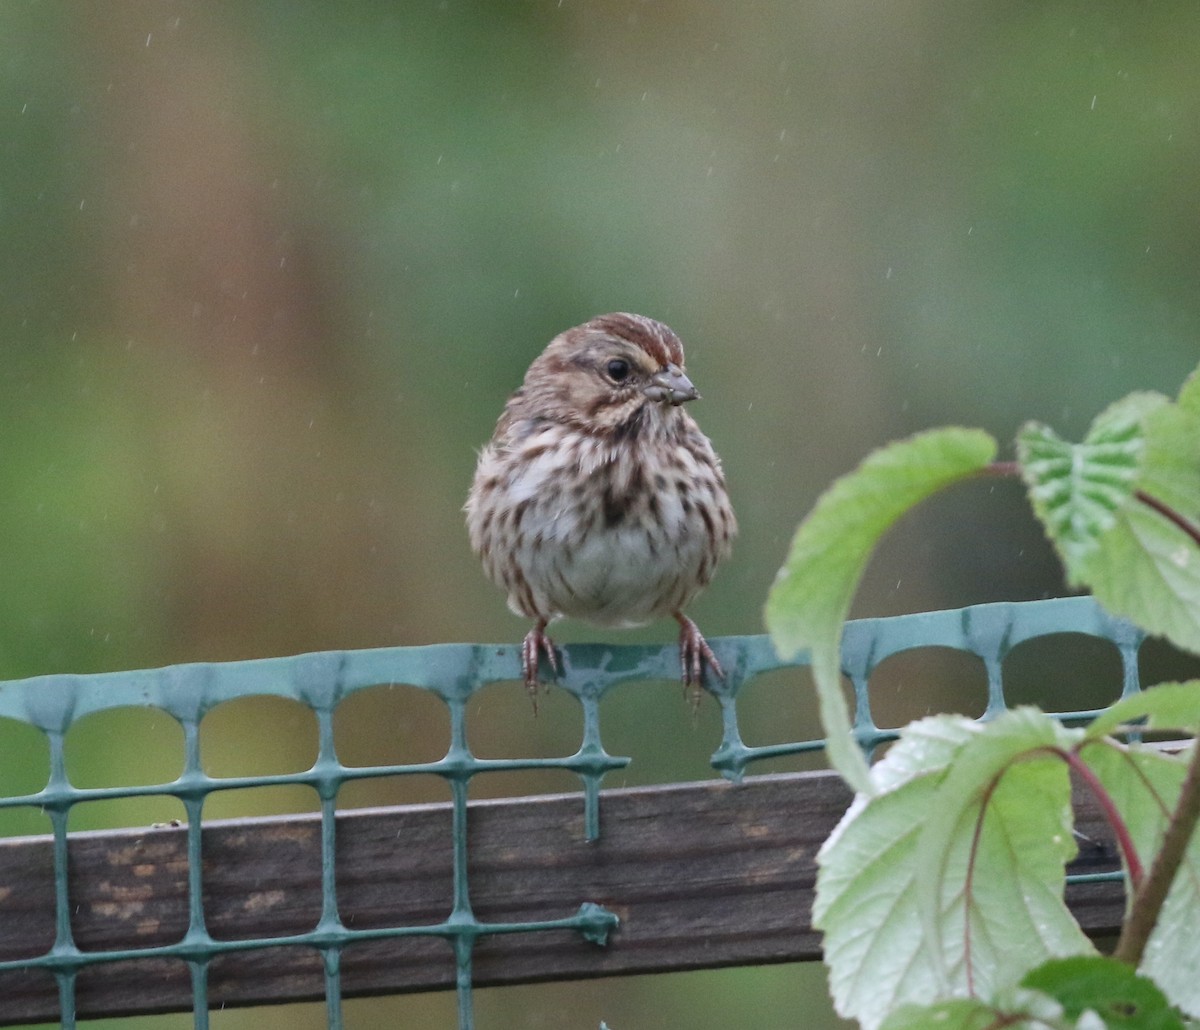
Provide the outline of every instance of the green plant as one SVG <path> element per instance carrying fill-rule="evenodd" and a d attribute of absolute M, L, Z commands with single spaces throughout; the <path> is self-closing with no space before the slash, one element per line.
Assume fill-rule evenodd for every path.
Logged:
<path fill-rule="evenodd" d="M 1132 722 L 1159 729 L 1200 730 L 1200 681 L 1161 685 L 1121 701 L 1086 728 L 1069 728 L 1034 708 L 1017 708 L 987 723 L 945 714 L 909 725 L 881 761 L 870 768 L 854 736 L 840 678 L 840 636 L 854 590 L 878 539 L 897 518 L 929 495 L 971 475 L 1019 475 L 1073 586 L 1088 587 L 1108 609 L 1200 655 L 1200 368 L 1173 402 L 1160 394 L 1135 393 L 1100 414 L 1081 443 L 1067 443 L 1045 426 L 1029 423 L 1017 434 L 1015 462 L 996 462 L 997 442 L 981 430 L 939 429 L 884 447 L 828 489 L 801 525 L 766 605 L 767 626 L 782 656 L 809 647 L 831 763 L 856 791 L 856 800 L 821 851 L 814 921 L 825 933 L 825 955 L 837 1009 L 868 1028 L 1179 1028 L 1200 1017 L 1200 844 L 1194 832 L 1200 812 L 1200 749 L 1193 743 L 1175 755 L 1112 737 Z M 1070 802 L 1071 770 L 1098 798 L 1120 847 L 1130 902 L 1113 956 L 1100 956 L 1064 905 L 1065 864 L 1075 853 Z"/>

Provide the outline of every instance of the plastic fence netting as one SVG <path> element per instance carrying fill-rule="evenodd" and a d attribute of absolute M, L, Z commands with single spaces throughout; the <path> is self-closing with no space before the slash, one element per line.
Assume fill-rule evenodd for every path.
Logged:
<path fill-rule="evenodd" d="M 673 647 L 576 645 L 563 649 L 559 687 L 577 699 L 582 709 L 582 736 L 576 753 L 560 758 L 486 759 L 473 754 L 466 737 L 466 705 L 476 692 L 494 682 L 512 680 L 520 662 L 516 647 L 453 644 L 308 654 L 292 657 L 91 675 L 55 675 L 0 683 L 0 715 L 40 730 L 49 746 L 49 777 L 34 793 L 0 797 L 0 808 L 44 811 L 51 830 L 54 923 L 44 934 L 53 943 L 35 955 L 2 954 L 0 973 L 40 971 L 56 981 L 61 1023 L 72 1027 L 78 1017 L 77 981 L 87 970 L 133 960 L 173 959 L 190 969 L 194 1026 L 208 1027 L 210 971 L 221 957 L 283 947 L 307 949 L 319 955 L 323 969 L 328 1026 L 342 1028 L 342 960 L 348 951 L 369 942 L 402 937 L 441 938 L 453 949 L 461 1029 L 472 1027 L 472 958 L 481 936 L 571 929 L 600 944 L 617 924 L 617 915 L 583 897 L 571 911 L 549 912 L 538 922 L 491 923 L 475 918 L 468 866 L 468 793 L 472 777 L 491 772 L 528 769 L 567 769 L 581 780 L 584 831 L 589 839 L 600 835 L 600 789 L 606 775 L 630 762 L 605 750 L 600 703 L 611 689 L 632 680 L 675 679 L 679 652 Z M 228 939 L 210 933 L 203 903 L 207 870 L 200 822 L 205 800 L 218 791 L 291 784 L 311 787 L 320 801 L 321 915 L 310 933 Z M 140 948 L 92 949 L 75 940 L 72 873 L 68 863 L 68 819 L 73 808 L 83 803 L 131 797 L 175 798 L 183 806 L 187 867 L 178 874 L 186 897 L 186 931 L 177 942 Z M 337 802 L 342 787 L 355 780 L 418 775 L 441 777 L 451 798 L 452 885 L 440 922 L 361 928 L 345 923 L 339 911 Z M 949 648 L 978 656 L 988 675 L 985 719 L 1005 709 L 1005 655 L 1026 640 L 1056 634 L 1082 634 L 1112 642 L 1121 660 L 1122 682 L 1108 702 L 1138 690 L 1138 651 L 1144 635 L 1129 623 L 1106 614 L 1090 597 L 981 605 L 963 609 L 853 622 L 845 629 L 842 667 L 854 691 L 855 733 L 868 751 L 895 737 L 897 728 L 878 726 L 872 716 L 869 685 L 876 668 L 892 655 L 917 648 Z M 201 761 L 200 723 L 211 708 L 233 699 L 269 694 L 301 702 L 316 715 L 317 759 L 306 771 L 268 776 L 212 776 Z M 183 771 L 174 781 L 152 785 L 80 787 L 69 781 L 63 739 L 73 724 L 91 713 L 128 706 L 156 708 L 178 722 L 183 732 Z M 340 763 L 334 745 L 334 712 L 343 700 L 364 688 L 403 683 L 430 691 L 444 702 L 449 712 L 449 739 L 444 756 L 437 761 L 364 767 Z M 738 781 L 757 761 L 821 749 L 821 739 L 748 747 L 739 729 L 738 702 L 764 672 L 807 662 L 781 663 L 766 636 L 710 640 L 728 676 L 711 687 L 722 711 L 722 739 L 710 762 L 726 778 Z M 1087 719 L 1095 710 L 1057 713 L 1064 719 Z"/>

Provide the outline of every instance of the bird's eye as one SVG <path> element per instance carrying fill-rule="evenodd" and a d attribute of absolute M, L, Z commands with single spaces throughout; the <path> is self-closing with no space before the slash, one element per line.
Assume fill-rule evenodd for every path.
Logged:
<path fill-rule="evenodd" d="M 623 359 L 612 359 L 607 363 L 606 370 L 609 377 L 615 382 L 619 383 L 625 380 L 629 375 L 631 370 L 628 362 Z"/>

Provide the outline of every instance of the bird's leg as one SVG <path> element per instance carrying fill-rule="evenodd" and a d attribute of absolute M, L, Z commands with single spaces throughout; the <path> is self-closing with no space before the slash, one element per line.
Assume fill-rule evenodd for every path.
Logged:
<path fill-rule="evenodd" d="M 698 708 L 702 696 L 703 666 L 706 661 L 713 673 L 720 679 L 724 680 L 725 674 L 716 656 L 694 622 L 681 612 L 675 612 L 674 616 L 680 625 L 679 649 L 680 653 L 681 673 L 685 694 L 694 711 Z"/>
<path fill-rule="evenodd" d="M 554 642 L 544 633 L 548 620 L 538 619 L 534 626 L 524 638 L 522 646 L 522 663 L 525 686 L 531 698 L 535 714 L 537 710 L 537 695 L 539 688 L 539 657 L 544 653 L 555 676 L 559 675 L 559 670 Z"/>

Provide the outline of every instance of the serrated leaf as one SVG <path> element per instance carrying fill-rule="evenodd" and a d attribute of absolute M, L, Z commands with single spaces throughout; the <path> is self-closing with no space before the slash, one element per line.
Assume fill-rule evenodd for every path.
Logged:
<path fill-rule="evenodd" d="M 1105 535 L 1102 547 L 1079 568 L 1080 580 L 1090 587 L 1096 598 L 1113 614 L 1125 616 L 1152 634 L 1163 636 L 1179 646 L 1194 653 L 1200 653 L 1200 550 L 1187 534 L 1144 504 L 1126 506 L 1119 521 Z"/>
<path fill-rule="evenodd" d="M 1070 581 L 1080 581 L 1079 563 L 1100 548 L 1100 538 L 1117 523 L 1118 514 L 1133 498 L 1146 444 L 1141 422 L 1149 412 L 1170 403 L 1158 394 L 1134 394 L 1104 411 L 1093 423 L 1083 443 L 1073 444 L 1061 439 L 1050 427 L 1030 422 L 1017 435 L 1017 450 L 1022 472 L 1035 511 L 1064 560 Z"/>
<path fill-rule="evenodd" d="M 1187 767 L 1184 758 L 1134 746 L 1124 747 L 1110 741 L 1097 741 L 1083 748 L 1079 753 L 1105 787 L 1121 815 L 1144 862 L 1159 849 L 1169 816 L 1176 805 Z M 1200 909 L 1200 834 L 1194 834 L 1143 955 L 1140 971 L 1153 979 L 1172 1002 L 1190 1016 L 1200 1017 L 1200 934 L 1196 928 L 1196 914 Z"/>
<path fill-rule="evenodd" d="M 1194 835 L 1193 843 L 1173 884 L 1146 947 L 1140 969 L 1160 986 L 1175 1005 L 1193 1018 L 1200 1018 L 1200 984 L 1196 975 L 1200 967 L 1200 933 L 1197 929 L 1196 917 L 1200 907 L 1200 852 Z"/>
<path fill-rule="evenodd" d="M 1106 1030 L 1183 1030 L 1183 1024 L 1160 989 L 1150 980 L 1137 974 L 1132 968 L 1114 959 L 1096 955 L 1052 960 L 1031 971 L 1022 981 L 1022 985 L 1050 995 L 1058 1001 L 1069 1018 L 1078 1019 L 1086 1012 L 1094 1012 L 1100 1017 Z"/>
<path fill-rule="evenodd" d="M 932 953 L 952 956 L 946 971 L 954 983 L 973 983 L 976 991 L 986 993 L 1012 984 L 1030 963 L 1044 958 L 1089 952 L 1091 947 L 1063 903 L 1064 865 L 1075 853 L 1066 762 L 1053 752 L 1067 750 L 1082 737 L 1081 731 L 1068 729 L 1034 708 L 1017 708 L 994 719 L 971 745 L 962 749 L 947 768 L 937 804 L 926 820 L 916 852 L 918 904 L 924 932 L 934 943 Z M 967 873 L 955 864 L 965 860 L 985 800 L 976 864 L 987 874 L 975 882 L 970 896 L 951 894 Z M 959 936 L 947 938 L 946 897 L 955 896 Z"/>
<path fill-rule="evenodd" d="M 967 994 L 968 979 L 979 993 L 1014 984 L 1030 964 L 1048 956 L 1087 952 L 1092 948 L 1063 904 L 1064 863 L 1074 854 L 1066 766 L 1061 759 L 1041 756 L 1046 748 L 1070 746 L 1079 735 L 1030 710 L 1021 709 L 981 728 L 960 717 L 945 716 L 919 723 L 924 740 L 910 747 L 901 736 L 901 760 L 879 777 L 888 789 L 872 796 L 860 795 L 820 852 L 814 924 L 825 931 L 825 955 L 837 1011 L 871 1030 L 897 1005 Z M 980 872 L 967 895 L 965 887 L 976 822 L 984 812 L 976 859 Z M 970 979 L 964 961 L 964 942 L 969 939 L 973 958 Z M 920 771 L 922 753 L 928 757 L 928 771 Z"/>
<path fill-rule="evenodd" d="M 1194 400 L 1190 382 L 1176 405 L 1156 393 L 1135 393 L 1110 407 L 1096 419 L 1082 444 L 1066 443 L 1045 427 L 1030 423 L 1018 436 L 1018 453 L 1034 509 L 1062 558 L 1070 584 L 1089 587 L 1106 608 L 1189 650 L 1200 651 L 1200 546 L 1178 523 L 1154 507 L 1150 500 L 1166 505 L 1186 520 L 1200 515 L 1200 401 Z"/>
<path fill-rule="evenodd" d="M 927 717 L 907 725 L 899 739 L 889 748 L 883 758 L 872 766 L 870 771 L 872 782 L 877 792 L 895 789 L 916 776 L 942 770 L 952 761 L 965 743 L 983 731 L 983 725 L 975 720 L 956 715 L 938 715 Z"/>
<path fill-rule="evenodd" d="M 1200 383 L 1195 374 L 1182 391 L 1180 402 L 1151 412 L 1145 418 L 1146 449 L 1138 484 L 1139 503 L 1131 507 L 1103 550 L 1113 552 L 1087 570 L 1097 597 L 1114 613 L 1126 615 L 1151 632 L 1165 636 L 1178 645 L 1194 652 L 1200 651 L 1200 543 L 1167 515 L 1150 506 L 1149 500 L 1168 507 L 1193 527 L 1193 535 L 1200 524 Z M 1121 575 L 1117 562 L 1129 562 L 1129 576 Z"/>
<path fill-rule="evenodd" d="M 1089 740 L 1079 751 L 1080 758 L 1089 766 L 1108 794 L 1125 824 L 1143 863 L 1159 848 L 1171 809 L 1176 802 L 1186 769 L 1184 761 L 1179 757 L 1135 745 L 1125 746 L 1111 740 Z"/>
<path fill-rule="evenodd" d="M 876 1026 L 897 1005 L 946 995 L 921 934 L 914 887 L 916 875 L 915 850 L 923 820 L 936 800 L 939 774 L 912 779 L 893 792 L 874 796 L 861 795 L 818 854 L 819 869 L 812 924 L 824 931 L 824 957 L 829 970 L 829 987 L 839 1014 L 858 1019 L 866 1030 Z"/>
<path fill-rule="evenodd" d="M 1200 679 L 1183 683 L 1160 684 L 1115 703 L 1086 728 L 1086 737 L 1093 739 L 1110 734 L 1121 725 L 1145 719 L 1147 728 L 1183 730 L 1194 732 L 1200 731 Z"/>
<path fill-rule="evenodd" d="M 1146 448 L 1138 488 L 1158 501 L 1165 503 L 1190 520 L 1200 518 L 1200 400 L 1196 411 L 1179 405 L 1168 405 L 1148 414 L 1144 421 Z"/>
<path fill-rule="evenodd" d="M 830 761 L 855 790 L 869 790 L 866 763 L 852 736 L 850 717 L 840 682 L 840 635 L 858 581 L 879 538 L 898 518 L 928 496 L 987 465 L 995 457 L 996 442 L 983 431 L 957 428 L 930 431 L 888 446 L 869 455 L 855 471 L 837 480 L 822 496 L 796 532 L 787 559 L 770 591 L 765 610 L 766 624 L 779 655 L 790 659 L 806 647 L 811 648 L 811 659 Z"/>

